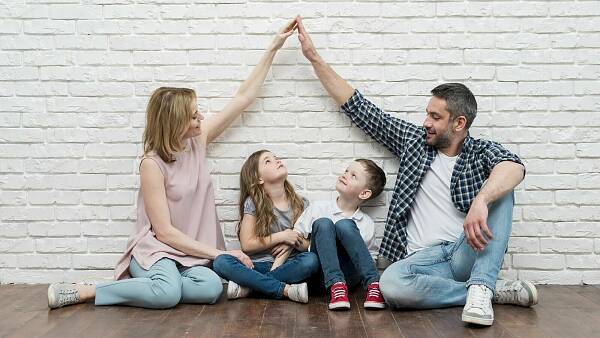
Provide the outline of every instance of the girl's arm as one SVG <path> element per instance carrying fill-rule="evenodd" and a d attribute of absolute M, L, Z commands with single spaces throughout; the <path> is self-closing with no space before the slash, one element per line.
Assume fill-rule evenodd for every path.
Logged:
<path fill-rule="evenodd" d="M 240 235 L 239 233 L 240 244 L 243 251 L 249 254 L 255 253 L 269 249 L 276 245 L 283 243 L 293 246 L 297 245 L 301 238 L 298 233 L 290 229 L 278 232 L 265 237 L 259 237 L 255 234 L 256 216 L 249 214 L 244 214 L 240 226 Z"/>
<path fill-rule="evenodd" d="M 191 238 L 173 226 L 170 221 L 170 212 L 168 208 L 164 183 L 164 178 L 157 164 L 152 160 L 142 160 L 140 168 L 142 198 L 144 202 L 146 211 L 156 238 L 160 241 L 188 255 L 213 260 L 218 256 L 222 254 L 229 254 L 234 256 L 247 266 L 252 268 L 253 264 L 248 256 L 238 250 L 228 251 L 219 250 L 211 246 L 199 242 Z"/>
<path fill-rule="evenodd" d="M 287 38 L 292 35 L 296 28 L 296 19 L 293 19 L 284 26 L 275 37 L 273 41 L 251 73 L 238 90 L 233 99 L 229 101 L 220 113 L 213 117 L 202 122 L 202 132 L 201 137 L 203 144 L 207 145 L 219 136 L 255 99 L 263 83 L 270 68 L 276 52 L 280 49 Z"/>

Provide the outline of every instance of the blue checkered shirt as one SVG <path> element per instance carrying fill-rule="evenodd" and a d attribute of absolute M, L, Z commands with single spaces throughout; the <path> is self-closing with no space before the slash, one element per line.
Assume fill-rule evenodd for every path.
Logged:
<path fill-rule="evenodd" d="M 359 128 L 376 141 L 384 146 L 399 159 L 400 165 L 387 217 L 384 235 L 379 251 L 380 255 L 392 262 L 398 261 L 406 256 L 407 236 L 406 229 L 411 207 L 421 182 L 437 153 L 436 149 L 426 143 L 426 132 L 424 128 L 391 116 L 380 109 L 362 95 L 359 91 L 355 91 L 353 95 L 341 108 Z M 476 196 L 495 165 L 503 161 L 510 161 L 523 164 L 517 155 L 513 154 L 497 142 L 472 138 L 467 136 L 453 170 L 450 187 L 452 200 L 456 208 L 462 212 L 467 213 L 473 200 Z"/>

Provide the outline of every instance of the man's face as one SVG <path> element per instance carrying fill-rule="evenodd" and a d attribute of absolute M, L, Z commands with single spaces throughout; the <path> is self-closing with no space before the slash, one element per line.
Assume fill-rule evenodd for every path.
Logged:
<path fill-rule="evenodd" d="M 447 105 L 445 100 L 434 96 L 432 96 L 427 106 L 426 111 L 427 115 L 423 123 L 423 127 L 427 130 L 426 143 L 438 149 L 443 149 L 449 147 L 455 135 L 453 128 L 451 116 L 450 112 L 447 109 Z"/>

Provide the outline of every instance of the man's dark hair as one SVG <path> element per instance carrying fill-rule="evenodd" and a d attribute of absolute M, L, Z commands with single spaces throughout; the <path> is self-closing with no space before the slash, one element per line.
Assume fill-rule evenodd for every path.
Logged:
<path fill-rule="evenodd" d="M 354 161 L 361 163 L 367 174 L 367 187 L 372 193 L 370 197 L 366 200 L 370 200 L 376 198 L 384 189 L 386 182 L 386 176 L 384 172 L 376 163 L 371 160 L 361 158 Z"/>
<path fill-rule="evenodd" d="M 453 119 L 459 116 L 465 116 L 467 129 L 470 127 L 477 114 L 477 102 L 472 92 L 464 85 L 460 83 L 445 83 L 438 86 L 431 90 L 431 94 L 434 96 L 445 100 L 447 104 L 447 109 L 450 113 L 451 118 Z"/>

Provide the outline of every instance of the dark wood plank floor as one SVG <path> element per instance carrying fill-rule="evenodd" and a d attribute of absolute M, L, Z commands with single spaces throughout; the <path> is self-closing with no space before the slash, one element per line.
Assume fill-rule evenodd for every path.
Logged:
<path fill-rule="evenodd" d="M 352 294 L 352 310 L 345 312 L 328 312 L 324 296 L 311 297 L 309 304 L 301 305 L 286 301 L 259 299 L 242 299 L 228 302 L 223 296 L 216 305 L 181 305 L 169 310 L 149 310 L 117 306 L 96 307 L 91 304 L 83 304 L 50 311 L 47 307 L 46 293 L 47 285 L 1 285 L 0 290 L 0 337 L 7 337 L 169 337 L 545 337 L 600 337 L 600 286 L 539 286 L 540 300 L 538 305 L 531 309 L 504 305 L 495 305 L 495 324 L 490 328 L 465 325 L 460 319 L 462 307 L 423 311 L 365 311 L 362 307 L 362 294 Z"/>

